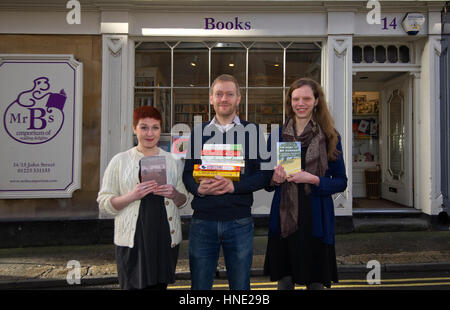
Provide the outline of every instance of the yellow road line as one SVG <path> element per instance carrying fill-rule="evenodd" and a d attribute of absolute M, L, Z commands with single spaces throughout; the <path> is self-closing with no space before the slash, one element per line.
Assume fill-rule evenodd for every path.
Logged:
<path fill-rule="evenodd" d="M 450 286 L 450 282 L 427 282 L 425 283 L 409 283 L 389 284 L 378 284 L 368 285 L 370 284 L 362 285 L 335 285 L 331 287 L 333 288 L 375 288 L 396 287 L 409 287 L 430 286 L 439 286 L 437 285 L 446 286 Z"/>
<path fill-rule="evenodd" d="M 405 282 L 424 281 L 434 281 L 438 280 L 440 281 L 445 280 L 450 280 L 450 277 L 440 277 L 438 278 L 414 278 L 394 279 L 380 279 L 381 282 Z M 367 283 L 367 281 L 362 279 L 354 280 L 347 279 L 345 280 L 339 280 L 339 283 L 360 282 L 365 283 Z"/>
<path fill-rule="evenodd" d="M 363 284 L 340 284 L 332 285 L 332 288 L 372 288 L 395 287 L 406 287 L 423 286 L 450 285 L 450 282 L 426 282 L 410 283 L 384 284 L 383 282 L 400 282 L 423 281 L 435 281 L 450 280 L 447 276 L 443 278 L 421 278 L 399 279 L 390 279 L 382 280 L 381 284 L 369 284 L 365 281 L 357 280 L 341 280 L 341 282 L 352 283 L 365 283 Z M 275 290 L 276 288 L 277 282 L 260 282 L 258 283 L 251 283 L 251 290 Z M 180 286 L 169 286 L 168 289 L 189 289 L 192 287 L 189 285 L 184 285 Z M 212 288 L 229 288 L 229 284 L 215 284 Z M 295 289 L 305 289 L 307 286 L 297 286 L 296 284 Z M 261 288 L 260 286 L 270 286 L 266 288 Z"/>

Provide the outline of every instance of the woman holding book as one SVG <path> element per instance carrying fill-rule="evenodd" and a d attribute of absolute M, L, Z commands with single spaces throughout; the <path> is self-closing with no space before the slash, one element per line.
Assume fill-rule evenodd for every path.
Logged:
<path fill-rule="evenodd" d="M 187 192 L 182 182 L 181 176 L 183 168 L 181 162 L 171 154 L 158 147 L 162 125 L 161 114 L 154 107 L 144 106 L 134 110 L 133 121 L 133 130 L 137 137 L 138 145 L 113 157 L 105 171 L 101 188 L 97 200 L 99 204 L 100 216 L 109 215 L 115 218 L 114 241 L 116 248 L 116 255 L 119 283 L 122 289 L 167 289 L 167 284 L 175 282 L 175 271 L 178 255 L 178 246 L 182 239 L 180 218 L 178 209 L 186 205 L 187 201 Z M 156 159 L 165 161 L 165 181 L 158 183 L 154 180 L 142 181 L 141 176 L 141 158 L 147 159 L 157 155 Z M 164 169 L 160 164 L 159 169 Z"/>
<path fill-rule="evenodd" d="M 269 234 L 264 271 L 273 281 L 278 281 L 278 289 L 294 289 L 294 284 L 304 284 L 309 289 L 321 289 L 325 286 L 330 287 L 332 282 L 338 282 L 335 248 L 334 227 L 334 207 L 331 195 L 345 190 L 347 182 L 340 137 L 334 126 L 334 122 L 328 109 L 321 86 L 312 79 L 302 78 L 293 82 L 287 93 L 285 105 L 288 115 L 288 119 L 279 131 L 279 142 L 301 142 L 301 171 L 288 175 L 281 165 L 275 167 L 269 190 L 275 190 L 271 208 L 269 227 Z"/>

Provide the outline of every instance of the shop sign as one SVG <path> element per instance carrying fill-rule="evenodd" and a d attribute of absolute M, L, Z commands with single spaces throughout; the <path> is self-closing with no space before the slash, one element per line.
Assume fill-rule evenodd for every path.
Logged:
<path fill-rule="evenodd" d="M 243 21 L 238 18 L 240 17 L 235 17 L 234 19 L 230 20 L 215 20 L 217 19 L 210 17 L 206 17 L 208 18 L 204 18 L 205 24 L 204 29 L 207 30 L 251 30 L 251 21 Z"/>
<path fill-rule="evenodd" d="M 1 159 L 0 172 L 0 198 L 59 198 L 70 197 L 75 190 L 80 188 L 81 162 L 82 72 L 82 64 L 74 59 L 72 55 L 0 55 L 0 114 L 2 118 L 2 129 L 0 133 L 0 155 Z"/>

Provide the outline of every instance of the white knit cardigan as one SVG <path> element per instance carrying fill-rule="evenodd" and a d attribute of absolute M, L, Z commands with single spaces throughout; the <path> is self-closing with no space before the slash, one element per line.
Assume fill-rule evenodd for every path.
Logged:
<path fill-rule="evenodd" d="M 111 204 L 111 199 L 131 192 L 139 182 L 139 160 L 145 156 L 134 147 L 127 151 L 119 153 L 112 158 L 106 169 L 104 174 L 101 188 L 98 194 L 99 214 L 99 218 L 109 218 L 114 217 L 114 244 L 119 246 L 134 247 L 134 237 L 136 229 L 136 225 L 139 212 L 140 200 L 134 201 L 126 207 L 119 211 L 114 208 Z M 186 196 L 186 202 L 182 205 L 177 207 L 172 199 L 164 198 L 164 203 L 166 208 L 167 218 L 169 224 L 171 239 L 171 246 L 174 247 L 182 241 L 181 223 L 178 208 L 182 208 L 188 204 L 188 194 L 182 181 L 183 164 L 179 159 L 159 148 L 159 155 L 166 157 L 166 168 L 167 184 L 173 184 L 178 191 Z"/>

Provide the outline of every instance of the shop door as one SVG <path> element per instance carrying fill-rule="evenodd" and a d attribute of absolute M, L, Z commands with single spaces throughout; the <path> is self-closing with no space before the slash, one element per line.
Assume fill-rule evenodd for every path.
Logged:
<path fill-rule="evenodd" d="M 381 94 L 381 110 L 382 114 L 381 129 L 381 161 L 382 183 L 381 187 L 382 191 L 382 198 L 407 206 L 413 207 L 413 176 L 412 119 L 412 84 L 410 74 L 405 74 L 388 81 L 383 87 Z"/>

